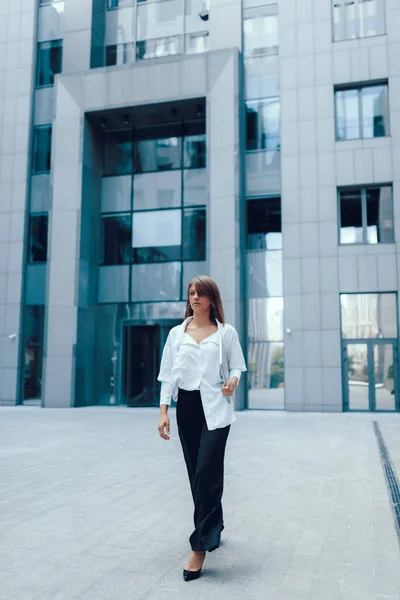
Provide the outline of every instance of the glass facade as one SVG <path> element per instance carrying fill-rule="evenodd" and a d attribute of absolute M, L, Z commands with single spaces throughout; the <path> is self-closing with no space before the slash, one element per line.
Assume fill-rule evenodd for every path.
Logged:
<path fill-rule="evenodd" d="M 209 39 L 208 24 L 200 17 L 201 5 L 195 0 L 173 0 L 129 1 L 109 0 L 108 9 L 124 8 L 130 6 L 136 6 L 135 24 L 133 30 L 131 23 L 132 16 L 127 11 L 126 20 L 122 19 L 119 27 L 125 34 L 116 38 L 116 43 L 107 45 L 105 51 L 105 62 L 106 66 L 120 65 L 132 62 L 178 55 L 183 53 L 192 54 L 207 52 L 209 48 Z"/>
<path fill-rule="evenodd" d="M 50 86 L 54 85 L 54 78 L 56 74 L 61 73 L 62 67 L 62 40 L 52 40 L 54 41 L 43 42 L 38 44 L 38 53 L 37 66 L 36 85 L 37 87 Z"/>
<path fill-rule="evenodd" d="M 371 293 L 369 294 L 341 294 L 342 338 L 347 339 L 390 338 L 397 339 L 397 297 L 395 293 Z"/>
<path fill-rule="evenodd" d="M 103 178 L 102 215 L 102 257 L 100 273 L 99 301 L 161 302 L 181 300 L 186 295 L 183 265 L 191 263 L 204 266 L 206 262 L 206 223 L 208 188 L 205 125 L 204 121 L 195 121 L 105 132 L 105 172 L 113 175 Z M 112 295 L 107 288 L 107 282 L 114 281 Z"/>
<path fill-rule="evenodd" d="M 24 347 L 24 366 L 23 401 L 41 400 L 42 390 L 43 360 L 44 334 L 44 319 L 45 311 L 44 306 L 25 306 L 24 311 L 24 335 L 23 339 Z"/>

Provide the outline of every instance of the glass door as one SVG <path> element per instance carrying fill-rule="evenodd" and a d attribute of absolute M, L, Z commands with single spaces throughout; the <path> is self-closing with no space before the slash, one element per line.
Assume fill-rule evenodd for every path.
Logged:
<path fill-rule="evenodd" d="M 397 387 L 398 383 L 397 373 L 398 365 L 398 356 L 397 343 L 393 341 L 375 340 L 355 341 L 345 343 L 343 350 L 343 385 L 344 409 L 352 411 L 394 411 L 399 410 L 399 404 L 397 400 L 399 396 Z"/>
<path fill-rule="evenodd" d="M 384 411 L 396 411 L 396 385 L 397 381 L 395 364 L 397 360 L 397 349 L 395 345 L 390 343 L 374 343 L 372 349 L 374 372 L 375 410 Z"/>
<path fill-rule="evenodd" d="M 370 394 L 370 369 L 368 353 L 368 343 L 352 343 L 346 345 L 345 349 L 344 364 L 345 385 L 347 389 L 345 389 L 345 402 L 347 405 L 347 410 L 363 410 L 367 411 L 371 409 L 370 405 L 371 401 Z"/>

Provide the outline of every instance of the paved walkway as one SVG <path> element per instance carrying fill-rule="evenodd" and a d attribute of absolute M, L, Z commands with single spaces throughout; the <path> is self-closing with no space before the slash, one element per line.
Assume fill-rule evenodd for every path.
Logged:
<path fill-rule="evenodd" d="M 171 442 L 164 442 L 157 437 L 157 409 L 93 408 L 64 410 L 17 407 L 0 409 L 0 596 L 2 600 L 337 600 L 398 600 L 400 596 L 400 551 L 373 427 L 376 418 L 400 474 L 400 415 L 266 413 L 251 411 L 239 414 L 228 443 L 224 507 L 226 527 L 221 548 L 206 557 L 204 578 L 185 584 L 180 573 L 187 553 L 192 513 L 191 499 L 174 422 Z"/>

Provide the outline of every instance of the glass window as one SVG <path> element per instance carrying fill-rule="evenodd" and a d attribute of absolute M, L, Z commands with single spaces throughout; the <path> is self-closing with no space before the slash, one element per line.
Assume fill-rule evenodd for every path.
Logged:
<path fill-rule="evenodd" d="M 199 33 L 186 34 L 185 52 L 188 54 L 206 53 L 209 49 L 209 32 L 201 32 Z"/>
<path fill-rule="evenodd" d="M 177 137 L 167 137 L 159 139 L 149 139 L 139 140 L 136 142 L 135 163 L 135 171 L 138 173 L 156 171 L 162 171 L 181 168 L 181 157 L 182 139 Z"/>
<path fill-rule="evenodd" d="M 182 0 L 163 0 L 154 2 L 142 2 L 138 5 L 137 28 L 137 41 L 141 42 L 146 40 L 159 41 L 157 48 L 160 53 L 154 56 L 164 56 L 172 51 L 168 41 L 171 37 L 175 37 L 184 30 L 184 8 Z M 162 46 L 166 46 L 165 50 Z"/>
<path fill-rule="evenodd" d="M 146 263 L 170 261 L 176 261 L 181 260 L 182 218 L 182 210 L 161 210 L 157 211 L 136 212 L 133 216 L 133 236 L 132 240 L 134 263 Z"/>
<path fill-rule="evenodd" d="M 280 197 L 251 200 L 247 200 L 247 250 L 275 250 L 282 249 L 281 201 Z"/>
<path fill-rule="evenodd" d="M 134 0 L 108 0 L 108 7 L 109 9 L 123 7 L 127 6 L 131 6 L 134 4 Z"/>
<path fill-rule="evenodd" d="M 33 147 L 33 173 L 49 172 L 51 167 L 52 132 L 52 126 L 43 126 L 34 128 Z"/>
<path fill-rule="evenodd" d="M 132 219 L 130 214 L 117 214 L 113 215 L 103 216 L 102 222 L 103 230 L 103 248 L 102 265 L 120 265 L 130 263 L 131 259 Z"/>
<path fill-rule="evenodd" d="M 164 264 L 145 264 L 133 265 L 132 270 L 132 302 L 152 302 L 162 301 L 166 302 L 181 299 L 181 272 L 182 264 L 179 262 L 169 262 Z"/>
<path fill-rule="evenodd" d="M 186 136 L 184 139 L 184 168 L 193 168 L 198 169 L 206 167 L 206 134 L 200 134 L 198 135 Z"/>
<path fill-rule="evenodd" d="M 249 298 L 248 303 L 248 337 L 249 341 L 283 341 L 283 319 L 284 301 L 283 297 L 277 297 L 269 298 L 266 297 L 262 298 Z"/>
<path fill-rule="evenodd" d="M 248 407 L 251 409 L 259 409 L 280 410 L 284 409 L 284 346 L 283 342 L 278 343 L 264 342 L 249 342 L 248 347 Z"/>
<path fill-rule="evenodd" d="M 125 130 L 113 131 L 106 133 L 105 144 L 105 173 L 109 175 L 126 174 L 132 172 L 132 156 L 133 150 L 132 131 L 130 128 Z"/>
<path fill-rule="evenodd" d="M 111 66 L 132 63 L 135 61 L 135 47 L 134 43 L 124 43 L 126 44 L 110 45 L 106 47 L 106 66 Z"/>
<path fill-rule="evenodd" d="M 98 294 L 98 303 L 108 303 L 117 302 L 121 303 L 125 302 L 129 302 L 129 271 L 130 267 L 126 265 L 120 265 L 116 266 L 101 266 L 99 269 Z"/>
<path fill-rule="evenodd" d="M 252 65 L 246 65 L 246 99 L 250 100 L 255 99 L 259 99 L 279 96 L 279 76 L 276 72 L 271 74 L 265 73 L 257 73 L 258 69 L 252 68 Z M 252 62 L 254 66 L 255 61 L 260 62 L 260 68 L 264 63 L 264 59 L 256 59 Z"/>
<path fill-rule="evenodd" d="M 359 243 L 363 243 L 362 205 L 361 196 L 361 190 L 354 190 L 352 191 L 344 191 L 340 193 L 340 213 L 341 217 L 340 228 L 340 244 Z"/>
<path fill-rule="evenodd" d="M 41 399 L 42 387 L 43 359 L 44 329 L 44 320 L 45 310 L 44 306 L 25 306 L 24 311 L 24 400 Z"/>
<path fill-rule="evenodd" d="M 335 91 L 336 111 L 336 136 L 337 140 L 349 140 L 353 139 L 381 137 L 389 135 L 388 84 L 382 84 L 380 85 L 371 85 L 347 89 L 338 89 Z"/>
<path fill-rule="evenodd" d="M 365 243 L 371 244 L 384 243 L 394 243 L 393 204 L 391 186 L 376 187 L 346 190 L 339 191 L 340 211 L 340 244 Z"/>
<path fill-rule="evenodd" d="M 247 256 L 248 288 L 248 294 L 249 298 L 262 298 L 279 296 L 283 296 L 283 268 L 282 251 L 259 251 L 257 252 L 248 252 Z"/>
<path fill-rule="evenodd" d="M 380 35 L 385 33 L 385 21 L 384 10 L 385 12 L 384 0 L 333 0 L 333 35 L 334 41 L 348 40 L 360 37 L 366 37 Z"/>
<path fill-rule="evenodd" d="M 136 42 L 136 58 L 138 61 L 142 60 L 165 57 L 180 54 L 182 53 L 182 36 L 170 36 L 168 37 Z"/>
<path fill-rule="evenodd" d="M 272 98 L 265 100 L 246 102 L 246 150 L 274 149 L 280 147 L 280 98 Z"/>
<path fill-rule="evenodd" d="M 361 89 L 362 111 L 363 138 L 382 137 L 389 135 L 388 93 L 388 89 L 387 85 L 381 85 L 377 86 L 372 86 Z"/>
<path fill-rule="evenodd" d="M 266 55 L 277 55 L 279 50 L 278 21 L 278 11 L 277 4 L 271 5 L 244 9 L 244 58 Z"/>
<path fill-rule="evenodd" d="M 181 191 L 182 187 L 181 176 L 181 171 L 177 170 L 163 172 L 150 173 L 135 175 L 133 182 L 134 182 L 134 210 L 145 210 L 159 208 L 181 207 Z"/>
<path fill-rule="evenodd" d="M 41 215 L 31 215 L 29 221 L 29 263 L 42 263 L 47 261 L 48 237 L 48 216 L 46 213 Z"/>
<path fill-rule="evenodd" d="M 195 170 L 197 169 L 191 169 L 189 170 L 185 170 L 183 176 L 183 183 L 184 189 L 183 193 L 185 205 L 202 205 L 208 203 L 209 189 L 209 183 L 207 170 L 203 169 Z"/>
<path fill-rule="evenodd" d="M 346 339 L 391 338 L 397 338 L 397 303 L 396 294 L 392 293 L 373 293 L 369 294 L 341 294 L 340 299 L 341 303 L 342 337 Z"/>
<path fill-rule="evenodd" d="M 54 85 L 54 76 L 59 73 L 61 73 L 62 67 L 62 40 L 55 40 L 53 41 L 38 43 L 38 51 L 37 74 L 36 84 L 38 87 Z"/>
<path fill-rule="evenodd" d="M 204 261 L 206 257 L 206 209 L 202 207 L 200 208 L 186 208 L 183 212 L 183 254 L 182 258 L 186 261 Z"/>

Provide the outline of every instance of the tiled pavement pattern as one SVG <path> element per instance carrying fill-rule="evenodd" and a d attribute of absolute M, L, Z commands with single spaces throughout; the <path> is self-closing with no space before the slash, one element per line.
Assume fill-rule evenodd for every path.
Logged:
<path fill-rule="evenodd" d="M 400 598 L 400 552 L 372 423 L 376 419 L 400 474 L 400 415 L 323 414 L 247 412 L 239 414 L 228 442 L 225 499 L 225 524 L 222 548 L 207 556 L 204 575 L 199 581 L 184 583 L 180 574 L 186 555 L 192 513 L 191 500 L 174 421 L 171 442 L 164 442 L 157 437 L 157 410 L 117 408 L 51 409 L 17 407 L 0 409 L 0 600 L 309 600 L 392 600 Z"/>

